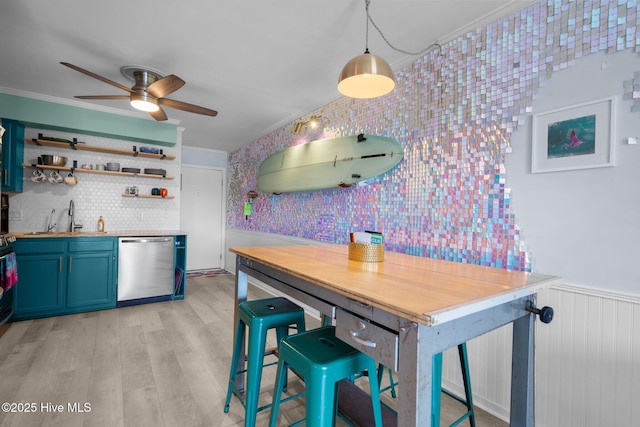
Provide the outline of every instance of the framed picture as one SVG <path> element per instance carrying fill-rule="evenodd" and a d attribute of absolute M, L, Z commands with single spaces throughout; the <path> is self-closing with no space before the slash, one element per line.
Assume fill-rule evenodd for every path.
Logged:
<path fill-rule="evenodd" d="M 614 130 L 615 98 L 611 97 L 534 115 L 532 125 L 532 173 L 548 172 L 614 166 Z"/>

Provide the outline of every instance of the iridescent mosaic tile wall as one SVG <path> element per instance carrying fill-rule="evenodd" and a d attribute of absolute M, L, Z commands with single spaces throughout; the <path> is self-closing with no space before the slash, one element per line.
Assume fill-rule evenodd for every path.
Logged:
<path fill-rule="evenodd" d="M 550 1 L 536 3 L 508 17 L 460 37 L 445 45 L 441 54 L 433 52 L 396 72 L 397 87 L 391 95 L 372 100 L 341 99 L 309 114 L 322 114 L 322 129 L 304 134 L 306 141 L 327 137 L 364 133 L 392 137 L 401 142 L 405 151 L 403 161 L 393 170 L 358 186 L 319 192 L 273 195 L 262 194 L 254 201 L 252 214 L 246 219 L 242 211 L 247 192 L 257 189 L 256 173 L 261 162 L 271 154 L 302 142 L 293 131 L 295 123 L 291 123 L 232 153 L 229 159 L 228 227 L 274 233 L 330 242 L 346 243 L 350 231 L 369 229 L 384 232 L 386 249 L 416 255 L 517 270 L 531 271 L 531 258 L 510 205 L 510 189 L 506 187 L 504 157 L 510 148 L 511 134 L 530 112 L 532 101 L 541 82 L 554 72 L 572 65 L 577 58 L 600 51 L 612 52 L 640 46 L 640 35 L 637 31 L 638 1 Z"/>

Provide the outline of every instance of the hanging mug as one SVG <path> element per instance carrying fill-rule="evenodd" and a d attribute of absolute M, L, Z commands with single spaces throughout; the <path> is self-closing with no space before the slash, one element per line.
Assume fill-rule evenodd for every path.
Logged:
<path fill-rule="evenodd" d="M 63 183 L 64 179 L 56 170 L 50 172 L 49 177 L 48 179 L 50 183 L 55 184 Z"/>
<path fill-rule="evenodd" d="M 77 184 L 77 180 L 73 173 L 69 172 L 69 173 L 64 180 L 65 184 L 69 185 L 73 185 Z"/>
<path fill-rule="evenodd" d="M 32 176 L 31 178 L 32 182 L 37 183 L 41 183 L 47 181 L 47 177 L 42 170 L 38 169 L 36 169 L 32 172 Z"/>

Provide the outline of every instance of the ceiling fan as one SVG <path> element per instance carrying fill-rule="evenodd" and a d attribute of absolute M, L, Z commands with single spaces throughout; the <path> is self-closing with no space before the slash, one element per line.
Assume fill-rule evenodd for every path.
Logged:
<path fill-rule="evenodd" d="M 165 76 L 155 70 L 139 66 L 125 66 L 121 68 L 121 73 L 126 77 L 135 82 L 134 86 L 130 88 L 89 71 L 66 62 L 59 63 L 94 78 L 128 92 L 128 95 L 98 95 L 74 96 L 80 99 L 129 99 L 132 106 L 140 110 L 148 112 L 153 118 L 159 121 L 167 120 L 167 116 L 161 106 L 182 110 L 188 112 L 216 117 L 217 111 L 203 107 L 171 99 L 165 97 L 182 87 L 185 83 L 182 79 L 172 74 Z"/>

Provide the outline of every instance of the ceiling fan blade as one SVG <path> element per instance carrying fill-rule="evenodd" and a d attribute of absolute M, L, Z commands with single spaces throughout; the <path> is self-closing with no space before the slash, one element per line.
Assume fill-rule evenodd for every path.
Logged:
<path fill-rule="evenodd" d="M 111 85 L 123 90 L 127 92 L 134 93 L 131 89 L 118 83 L 96 74 L 87 70 L 81 68 L 69 63 L 65 62 L 60 62 L 60 64 L 64 65 L 77 71 Z"/>
<path fill-rule="evenodd" d="M 151 112 L 149 113 L 155 120 L 160 121 L 164 121 L 168 119 L 168 118 L 165 112 L 162 108 L 159 108 L 159 110 L 155 112 Z"/>
<path fill-rule="evenodd" d="M 75 98 L 84 99 L 130 99 L 130 95 L 89 95 L 85 96 L 75 96 Z"/>
<path fill-rule="evenodd" d="M 147 87 L 146 90 L 148 93 L 157 98 L 161 98 L 166 96 L 174 92 L 182 87 L 185 83 L 182 79 L 172 74 L 162 78 L 156 81 Z"/>
<path fill-rule="evenodd" d="M 215 117 L 218 113 L 217 111 L 187 103 L 166 98 L 158 99 L 158 103 L 165 106 L 176 109 L 182 110 L 188 112 L 210 116 Z"/>

